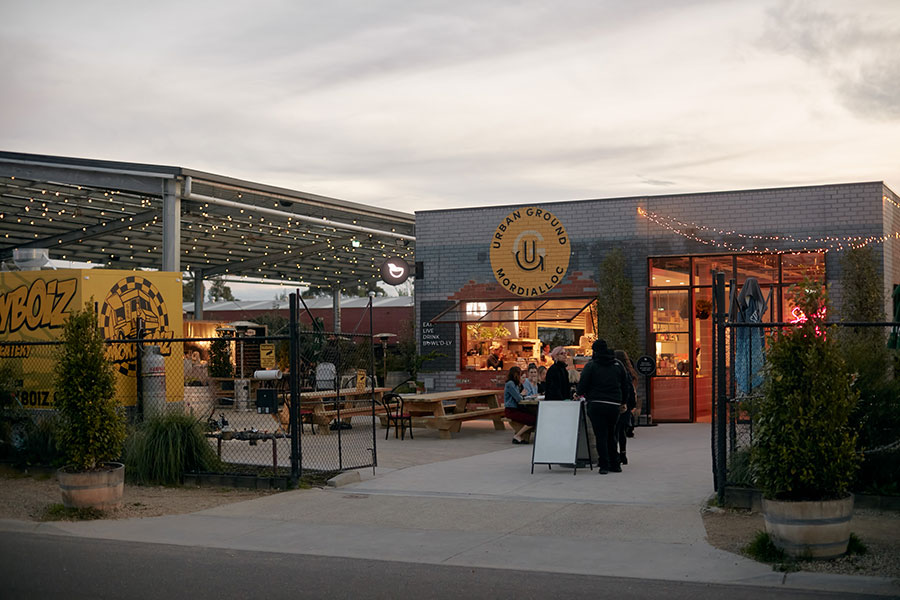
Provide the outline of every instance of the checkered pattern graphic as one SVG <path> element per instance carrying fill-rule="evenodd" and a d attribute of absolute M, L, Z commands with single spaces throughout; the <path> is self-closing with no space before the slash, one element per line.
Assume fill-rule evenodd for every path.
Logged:
<path fill-rule="evenodd" d="M 160 333 L 169 330 L 168 312 L 163 296 L 150 280 L 133 274 L 117 282 L 110 290 L 100 310 L 100 324 L 107 339 L 126 339 L 136 337 L 137 318 L 143 318 L 147 337 L 155 337 L 153 333 Z M 118 371 L 127 376 L 134 376 L 136 369 L 135 360 L 126 360 L 116 364 Z"/>

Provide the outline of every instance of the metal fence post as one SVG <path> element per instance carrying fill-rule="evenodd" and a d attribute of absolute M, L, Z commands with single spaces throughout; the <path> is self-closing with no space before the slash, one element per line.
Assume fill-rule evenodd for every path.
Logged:
<path fill-rule="evenodd" d="M 135 370 L 137 398 L 137 413 L 139 420 L 143 420 L 144 414 L 144 389 L 143 366 L 143 356 L 141 339 L 144 337 L 144 319 L 137 316 L 136 323 L 135 358 Z"/>
<path fill-rule="evenodd" d="M 715 276 L 714 293 L 716 297 L 716 336 L 720 343 L 716 348 L 716 377 L 717 385 L 716 396 L 718 417 L 717 422 L 717 446 L 716 479 L 719 506 L 724 506 L 725 500 L 725 486 L 727 474 L 726 461 L 725 418 L 726 412 L 725 355 L 725 321 L 726 317 L 725 306 L 725 276 L 723 272 L 718 272 Z"/>
<path fill-rule="evenodd" d="M 373 331 L 373 300 L 375 293 L 370 291 L 368 303 L 369 323 L 370 369 L 372 376 L 372 450 L 373 471 L 377 464 L 377 448 L 375 426 L 376 421 L 375 410 L 375 389 L 377 382 L 377 377 L 375 369 L 375 359 Z M 385 366 L 385 381 L 382 382 L 383 386 L 386 382 L 387 371 Z M 386 344 L 383 351 L 386 352 Z"/>
<path fill-rule="evenodd" d="M 302 460 L 299 439 L 299 390 L 298 381 L 300 368 L 298 357 L 299 352 L 298 311 L 297 293 L 290 293 L 289 298 L 289 385 L 290 390 L 289 419 L 291 454 L 291 480 L 292 486 L 296 486 L 302 473 Z"/>

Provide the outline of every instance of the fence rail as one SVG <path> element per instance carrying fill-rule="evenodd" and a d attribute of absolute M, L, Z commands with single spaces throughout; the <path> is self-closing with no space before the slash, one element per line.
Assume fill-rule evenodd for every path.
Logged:
<path fill-rule="evenodd" d="M 747 403 L 761 395 L 766 365 L 766 349 L 774 333 L 798 326 L 797 322 L 741 322 L 729 320 L 724 277 L 720 274 L 714 279 L 713 302 L 714 332 L 713 340 L 715 367 L 713 377 L 714 396 L 711 433 L 711 443 L 714 484 L 720 504 L 724 504 L 726 486 L 749 486 L 752 482 L 750 470 L 750 451 L 753 441 L 753 424 L 747 410 Z M 843 335 L 847 332 L 865 332 L 872 344 L 889 346 L 889 340 L 900 328 L 897 322 L 842 322 L 822 322 L 827 331 L 835 330 L 836 334 Z M 891 450 L 895 447 L 888 443 L 881 448 L 874 448 L 869 452 Z"/>
<path fill-rule="evenodd" d="M 299 478 L 304 471 L 333 472 L 375 465 L 377 459 L 375 434 L 377 401 L 381 392 L 376 386 L 370 302 L 369 332 L 362 334 L 300 329 L 297 294 L 291 294 L 291 320 L 288 335 L 209 337 L 107 339 L 107 354 L 116 372 L 117 395 L 132 425 L 174 412 L 194 416 L 221 462 L 218 472 Z M 0 342 L 0 367 L 6 368 L 14 380 L 15 420 L 42 421 L 54 413 L 53 371 L 60 342 L 44 342 Z"/>

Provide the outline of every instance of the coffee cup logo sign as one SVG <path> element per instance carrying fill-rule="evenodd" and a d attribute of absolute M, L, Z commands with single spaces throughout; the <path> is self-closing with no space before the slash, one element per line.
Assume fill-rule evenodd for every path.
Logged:
<path fill-rule="evenodd" d="M 491 265 L 496 279 L 506 289 L 519 296 L 528 297 L 540 296 L 555 287 L 566 275 L 570 258 L 570 246 L 567 233 L 560 220 L 550 212 L 535 206 L 514 210 L 498 225 L 492 237 L 490 253 Z"/>
<path fill-rule="evenodd" d="M 386 260 L 381 266 L 381 274 L 383 282 L 393 285 L 398 285 L 406 281 L 409 276 L 409 266 L 403 258 L 393 257 Z"/>

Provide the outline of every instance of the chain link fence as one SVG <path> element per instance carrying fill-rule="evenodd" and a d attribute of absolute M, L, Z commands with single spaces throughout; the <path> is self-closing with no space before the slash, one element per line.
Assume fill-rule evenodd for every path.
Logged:
<path fill-rule="evenodd" d="M 713 341 L 715 364 L 713 387 L 716 400 L 713 404 L 711 439 L 714 481 L 720 504 L 725 502 L 725 487 L 754 487 L 750 464 L 750 454 L 753 441 L 753 424 L 747 409 L 748 403 L 761 395 L 766 371 L 766 347 L 777 332 L 797 325 L 783 322 L 749 323 L 729 321 L 723 285 L 720 293 L 714 294 L 714 315 L 715 323 Z M 837 322 L 828 324 L 827 335 L 837 336 L 848 363 L 857 366 L 857 388 L 861 393 L 853 424 L 859 434 L 859 447 L 864 456 L 863 465 L 857 479 L 856 487 L 873 490 L 887 486 L 887 493 L 897 493 L 900 468 L 900 386 L 897 376 L 900 372 L 900 353 L 894 340 L 898 330 L 898 323 L 858 323 Z M 875 359 L 873 348 L 885 350 L 880 360 Z M 862 385 L 862 381 L 881 381 L 876 385 Z M 876 372 L 864 373 L 868 362 Z"/>
<path fill-rule="evenodd" d="M 139 339 L 107 340 L 107 355 L 116 373 L 116 395 L 134 432 L 141 424 L 173 414 L 186 415 L 196 421 L 219 460 L 216 473 L 298 478 L 305 471 L 332 473 L 376 464 L 376 419 L 384 389 L 376 386 L 372 335 L 306 330 L 296 323 L 297 301 L 292 293 L 292 322 L 287 335 L 258 335 L 250 328 L 224 328 L 216 338 Z M 0 458 L 16 457 L 26 462 L 48 464 L 53 460 L 53 428 L 57 422 L 53 384 L 59 342 L 0 342 L 0 379 L 8 389 L 0 389 L 4 399 L 0 427 Z"/>

